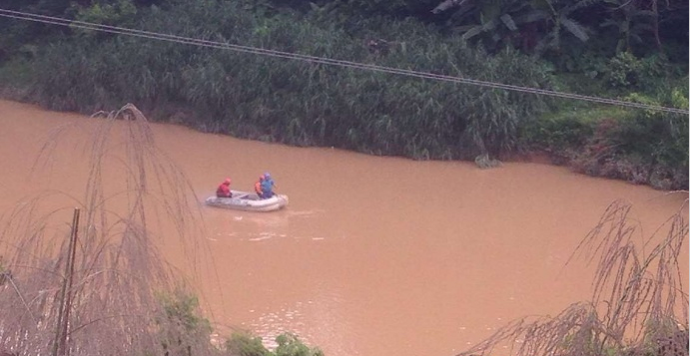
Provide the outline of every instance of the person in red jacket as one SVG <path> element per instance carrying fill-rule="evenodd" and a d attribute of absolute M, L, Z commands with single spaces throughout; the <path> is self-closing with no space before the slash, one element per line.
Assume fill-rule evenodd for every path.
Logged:
<path fill-rule="evenodd" d="M 262 175 L 258 178 L 260 179 L 255 183 L 254 187 L 255 191 L 259 198 L 263 198 L 262 185 L 265 178 L 264 175 Z"/>
<path fill-rule="evenodd" d="M 226 178 L 219 186 L 216 193 L 217 197 L 222 198 L 228 198 L 232 197 L 232 193 L 230 189 L 231 180 L 230 178 Z"/>

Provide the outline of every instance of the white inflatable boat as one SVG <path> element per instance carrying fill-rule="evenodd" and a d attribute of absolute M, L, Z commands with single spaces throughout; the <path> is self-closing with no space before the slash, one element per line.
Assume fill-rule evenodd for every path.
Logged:
<path fill-rule="evenodd" d="M 270 198 L 264 199 L 260 199 L 257 194 L 247 192 L 232 190 L 232 198 L 221 198 L 214 196 L 209 197 L 205 200 L 205 204 L 210 206 L 231 209 L 249 211 L 258 211 L 265 212 L 278 210 L 284 207 L 288 204 L 288 196 L 277 194 Z"/>

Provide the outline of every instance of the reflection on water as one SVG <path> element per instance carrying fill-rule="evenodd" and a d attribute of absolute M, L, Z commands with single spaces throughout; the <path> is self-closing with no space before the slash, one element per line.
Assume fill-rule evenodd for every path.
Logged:
<path fill-rule="evenodd" d="M 315 340 L 322 339 L 332 340 L 341 348 L 330 351 L 337 354 L 356 355 L 360 353 L 349 344 L 352 336 L 341 332 L 346 324 L 350 323 L 349 317 L 340 313 L 342 300 L 342 296 L 333 290 L 320 289 L 313 292 L 309 300 L 297 301 L 261 312 L 250 310 L 251 313 L 258 314 L 256 318 L 245 323 L 244 326 L 263 336 L 264 340 L 268 347 L 276 347 L 275 338 L 283 332 L 297 333 L 300 339 L 308 344 L 316 344 Z M 309 325 L 319 325 L 318 329 L 309 327 Z M 351 326 L 344 329 L 353 330 Z M 299 330 L 305 330 L 301 334 Z"/>
<path fill-rule="evenodd" d="M 292 234 L 288 236 L 287 232 L 291 232 L 290 224 L 299 226 L 305 223 L 309 224 L 310 220 L 319 219 L 324 211 L 313 210 L 297 211 L 289 210 L 267 213 L 247 212 L 228 210 L 221 210 L 211 207 L 204 207 L 209 210 L 206 214 L 206 228 L 210 240 L 215 241 L 222 239 L 237 239 L 254 242 L 264 241 L 279 238 L 304 239 L 315 241 L 321 241 L 328 238 L 323 233 L 314 235 Z"/>
<path fill-rule="evenodd" d="M 428 355 L 451 355 L 491 334 L 506 322 L 526 315 L 554 315 L 572 303 L 589 298 L 593 268 L 578 261 L 562 268 L 579 242 L 597 221 L 607 205 L 619 198 L 634 203 L 633 215 L 649 233 L 680 207 L 688 195 L 667 195 L 649 188 L 577 175 L 562 168 L 530 163 L 507 163 L 499 169 L 481 170 L 470 164 L 455 162 L 419 162 L 397 158 L 373 157 L 336 150 L 286 147 L 199 133 L 169 125 L 153 125 L 157 143 L 187 175 L 199 201 L 212 193 L 218 180 L 231 175 L 234 189 L 250 190 L 257 175 L 269 169 L 281 190 L 291 198 L 287 209 L 271 213 L 251 213 L 199 206 L 203 227 L 210 256 L 197 259 L 208 271 L 199 277 L 204 308 L 218 325 L 249 328 L 269 341 L 283 331 L 293 332 L 309 343 L 321 347 L 329 356 Z M 33 163 L 25 158 L 37 155 L 50 130 L 68 121 L 92 126 L 97 122 L 76 115 L 51 113 L 24 105 L 0 101 L 0 163 L 6 169 L 0 177 L 0 211 L 5 212 L 38 183 L 27 179 Z M 76 169 L 68 152 L 55 152 L 57 158 L 39 184 L 74 195 L 81 194 L 87 173 Z M 177 246 L 163 245 L 163 249 L 175 264 L 183 265 Z M 123 175 L 115 169 L 104 178 L 106 184 L 123 181 Z M 76 143 L 88 138 L 84 132 L 68 137 Z M 218 152 L 223 152 L 224 164 L 218 164 Z M 687 248 L 681 263 L 687 267 Z"/>

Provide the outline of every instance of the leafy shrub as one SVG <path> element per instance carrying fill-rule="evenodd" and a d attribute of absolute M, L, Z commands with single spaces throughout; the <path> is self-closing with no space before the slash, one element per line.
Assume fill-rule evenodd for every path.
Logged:
<path fill-rule="evenodd" d="M 161 296 L 160 298 L 166 318 L 173 321 L 182 328 L 185 332 L 189 333 L 193 332 L 210 333 L 211 329 L 209 321 L 201 316 L 198 310 L 199 305 L 198 298 L 194 296 L 182 293 L 172 296 Z"/>
<path fill-rule="evenodd" d="M 298 339 L 296 335 L 288 333 L 281 334 L 276 337 L 277 346 L 275 352 L 271 352 L 263 346 L 261 338 L 251 336 L 249 333 L 234 333 L 226 343 L 226 348 L 231 356 L 324 356 L 323 352 L 317 348 L 310 348 Z"/>
<path fill-rule="evenodd" d="M 400 155 L 423 159 L 471 158 L 486 153 L 494 156 L 518 148 L 518 129 L 545 109 L 545 99 L 535 95 L 501 91 L 471 86 L 293 61 L 128 37 L 99 38 L 71 38 L 45 49 L 35 64 L 35 78 L 31 98 L 53 109 L 90 112 L 130 101 L 161 119 L 168 120 L 172 106 L 189 114 L 175 119 L 201 130 L 299 145 L 333 146 L 386 155 Z M 146 30 L 326 57 L 532 87 L 549 88 L 550 80 L 547 69 L 515 50 L 507 49 L 493 56 L 480 49 L 472 49 L 456 38 L 443 38 L 440 34 L 416 21 L 363 21 L 355 36 L 328 24 L 301 18 L 296 14 L 280 12 L 267 17 L 257 16 L 233 2 L 203 1 L 177 3 L 172 7 L 138 10 L 134 26 Z M 370 46 L 371 40 L 383 47 Z"/>
<path fill-rule="evenodd" d="M 642 65 L 640 61 L 631 53 L 627 52 L 620 52 L 608 62 L 608 82 L 613 87 L 623 88 L 636 85 Z"/>
<path fill-rule="evenodd" d="M 131 25 L 131 20 L 137 11 L 136 7 L 131 0 L 118 0 L 113 2 L 113 4 L 94 2 L 88 7 L 83 7 L 76 5 L 76 19 L 80 21 L 106 25 Z M 79 32 L 84 31 L 85 34 L 94 34 L 94 32 L 89 32 L 85 30 L 80 30 Z"/>
<path fill-rule="evenodd" d="M 647 93 L 653 93 L 659 89 L 664 90 L 667 88 L 667 81 L 671 79 L 671 73 L 669 73 L 669 63 L 666 57 L 662 55 L 653 55 L 640 59 L 628 52 L 621 52 L 609 60 L 606 76 L 610 86 L 614 88 L 625 88 L 643 90 Z"/>
<path fill-rule="evenodd" d="M 209 340 L 212 329 L 208 320 L 202 316 L 198 308 L 199 306 L 198 299 L 194 296 L 184 293 L 178 292 L 174 295 L 166 295 L 160 297 L 163 314 L 158 317 L 157 323 L 159 326 L 160 339 L 166 354 L 173 355 L 184 355 L 188 356 L 192 354 L 193 345 L 202 340 Z"/>
<path fill-rule="evenodd" d="M 666 113 L 650 110 L 629 110 L 613 107 L 596 108 L 573 105 L 552 114 L 546 115 L 526 125 L 520 133 L 521 139 L 527 147 L 549 152 L 555 163 L 567 164 L 577 171 L 591 175 L 626 180 L 636 184 L 648 184 L 659 189 L 688 189 L 688 116 Z M 624 99 L 654 106 L 672 106 L 681 108 L 687 104 L 687 89 L 678 85 L 673 85 L 657 98 L 640 93 L 631 93 Z"/>
<path fill-rule="evenodd" d="M 275 356 L 324 356 L 323 352 L 317 348 L 310 348 L 301 342 L 296 336 L 292 334 L 287 333 L 279 335 L 276 339 L 278 346 L 275 352 Z"/>
<path fill-rule="evenodd" d="M 247 333 L 241 332 L 243 333 L 233 333 L 230 338 L 225 344 L 227 351 L 233 356 L 269 356 L 273 354 L 264 346 L 260 337 L 254 337 Z"/>

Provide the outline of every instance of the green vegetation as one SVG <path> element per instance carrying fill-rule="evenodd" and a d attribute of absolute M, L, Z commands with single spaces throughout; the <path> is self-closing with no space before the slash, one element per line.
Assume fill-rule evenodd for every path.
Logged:
<path fill-rule="evenodd" d="M 543 116 L 538 120 L 525 126 L 521 136 L 530 148 L 548 151 L 556 163 L 567 163 L 577 171 L 591 175 L 622 179 L 638 184 L 647 184 L 659 189 L 680 189 L 687 188 L 688 174 L 684 168 L 688 168 L 688 122 L 687 117 L 644 110 L 630 111 L 615 107 L 603 108 L 595 108 L 574 105 L 565 110 Z M 687 108 L 688 95 L 687 87 L 671 86 L 670 95 L 664 98 L 655 98 L 635 93 L 626 96 L 627 100 L 648 104 Z"/>
<path fill-rule="evenodd" d="M 665 189 L 688 189 L 688 116 L 604 106 L 528 94 L 330 66 L 35 23 L 3 18 L 0 22 L 0 96 L 38 103 L 48 108 L 89 113 L 133 102 L 155 120 L 180 123 L 205 131 L 297 145 L 333 146 L 381 155 L 397 155 L 421 159 L 474 159 L 482 168 L 501 165 L 496 158 L 513 153 L 544 149 L 558 162 L 588 174 L 617 178 Z M 541 89 L 552 89 L 688 110 L 688 1 L 629 0 L 505 0 L 497 1 L 381 0 L 291 1 L 251 0 L 5 0 L 2 8 L 202 39 Z M 143 204 L 132 204 L 137 211 L 120 213 L 116 229 L 106 224 L 107 208 L 100 187 L 98 161 L 104 156 L 96 152 L 93 172 L 82 206 L 86 221 L 79 254 L 68 258 L 67 247 L 46 248 L 45 219 L 29 220 L 37 200 L 12 214 L 0 237 L 12 248 L 0 271 L 0 283 L 11 284 L 0 295 L 5 312 L 0 343 L 21 354 L 51 354 L 72 348 L 86 354 L 289 356 L 322 356 L 290 334 L 279 335 L 275 351 L 269 351 L 260 339 L 244 333 L 233 334 L 220 348 L 210 344 L 211 324 L 200 315 L 196 298 L 178 287 L 172 273 L 162 266 L 146 232 Z M 606 236 L 601 271 L 595 282 L 602 285 L 611 275 L 616 284 L 608 297 L 600 290 L 592 304 L 576 304 L 551 321 L 512 324 L 475 350 L 483 352 L 510 336 L 536 335 L 521 347 L 522 354 L 593 355 L 651 355 L 663 352 L 663 339 L 687 351 L 687 320 L 679 322 L 667 306 L 673 304 L 677 257 L 687 232 L 687 223 L 674 218 L 672 234 L 642 260 L 625 241 L 629 241 L 625 207 L 612 207 L 597 229 L 623 234 Z M 141 179 L 144 167 L 132 167 L 132 202 L 139 202 L 146 196 Z M 622 339 L 642 314 L 644 329 L 632 343 Z M 174 195 L 182 184 L 159 177 L 148 182 L 168 182 Z M 611 307 L 599 316 L 593 305 L 605 300 Z M 68 260 L 77 262 L 77 270 L 63 274 Z M 128 162 L 149 162 L 141 157 L 129 157 Z M 142 117 L 130 108 L 121 114 Z M 174 221 L 189 221 L 189 217 L 175 216 Z M 77 289 L 66 283 L 73 277 Z M 131 142 L 147 142 L 139 136 Z"/>
<path fill-rule="evenodd" d="M 40 103 L 48 108 L 88 113 L 132 102 L 154 119 L 185 124 L 203 131 L 295 145 L 340 147 L 379 155 L 397 155 L 420 159 L 473 159 L 483 163 L 524 150 L 544 149 L 579 171 L 648 184 L 665 189 L 688 188 L 688 145 L 682 129 L 688 125 L 688 115 L 649 113 L 462 84 L 455 84 L 180 44 L 13 20 L 0 23 L 0 76 L 5 97 Z M 11 0 L 7 6 L 12 9 L 195 38 L 542 89 L 552 89 L 687 109 L 688 50 L 687 45 L 687 3 L 646 1 L 509 0 L 484 2 L 378 0 L 363 1 L 177 0 L 104 0 L 43 2 Z M 610 121 L 615 118 L 615 129 L 599 130 Z M 594 147 L 599 144 L 609 147 L 604 155 Z"/>
<path fill-rule="evenodd" d="M 226 343 L 225 347 L 232 356 L 324 356 L 323 352 L 316 348 L 310 348 L 299 340 L 295 335 L 288 333 L 282 334 L 276 337 L 277 346 L 274 352 L 269 351 L 262 343 L 261 339 L 250 335 L 246 333 L 234 333 Z"/>

